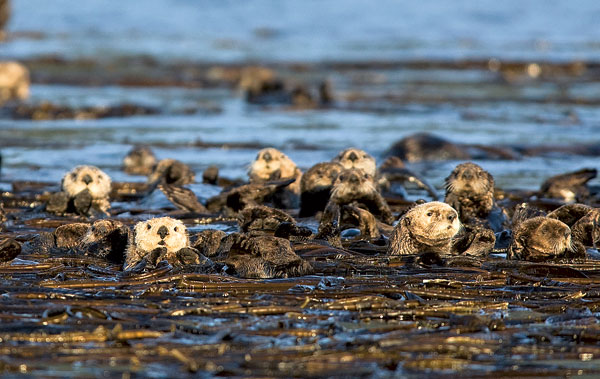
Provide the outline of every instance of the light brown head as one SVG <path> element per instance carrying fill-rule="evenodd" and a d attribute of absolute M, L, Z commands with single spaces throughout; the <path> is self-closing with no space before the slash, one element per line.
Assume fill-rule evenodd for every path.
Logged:
<path fill-rule="evenodd" d="M 363 197 L 370 195 L 377 191 L 373 176 L 358 168 L 344 169 L 337 177 L 334 183 L 330 199 L 338 203 L 344 203 Z"/>
<path fill-rule="evenodd" d="M 29 89 L 30 83 L 29 72 L 25 66 L 17 62 L 11 61 L 0 62 L 0 101 L 12 99 L 18 99 L 23 100 L 29 97 Z"/>
<path fill-rule="evenodd" d="M 64 175 L 61 185 L 63 191 L 67 193 L 69 197 L 73 197 L 82 191 L 88 189 L 93 199 L 103 199 L 108 198 L 111 188 L 111 180 L 109 176 L 97 167 L 86 165 L 76 167 Z"/>
<path fill-rule="evenodd" d="M 537 261 L 556 257 L 573 248 L 571 236 L 571 229 L 564 223 L 558 220 L 541 216 L 528 219 L 520 223 L 513 232 L 513 238 L 509 250 L 509 258 L 516 259 L 533 260 Z"/>
<path fill-rule="evenodd" d="M 418 205 L 408 211 L 402 218 L 400 222 L 400 227 L 408 230 L 413 237 L 417 238 L 419 242 L 427 244 L 428 241 L 435 242 L 452 239 L 459 231 L 461 227 L 456 210 L 447 204 L 440 202 L 434 201 Z"/>
<path fill-rule="evenodd" d="M 266 148 L 259 151 L 255 159 L 250 165 L 248 173 L 251 181 L 258 181 L 293 178 L 297 176 L 297 166 L 289 157 L 280 151 L 274 148 Z"/>
<path fill-rule="evenodd" d="M 139 250 L 149 252 L 157 248 L 166 248 L 168 253 L 174 253 L 186 247 L 190 246 L 185 225 L 179 220 L 168 217 L 160 217 L 137 223 L 134 229 L 135 236 L 134 239 L 135 247 Z"/>
<path fill-rule="evenodd" d="M 150 175 L 157 163 L 157 160 L 150 148 L 143 146 L 137 146 L 131 149 L 123 160 L 123 168 L 126 173 L 134 175 Z"/>
<path fill-rule="evenodd" d="M 349 148 L 340 152 L 332 161 L 340 163 L 345 169 L 356 168 L 361 169 L 370 175 L 374 177 L 376 174 L 376 163 L 375 159 L 371 155 L 364 151 L 360 149 L 354 148 Z"/>
<path fill-rule="evenodd" d="M 491 174 L 478 165 L 470 162 L 457 165 L 450 175 L 445 179 L 446 195 L 451 193 L 459 196 L 472 197 L 478 197 L 490 194 L 493 195 L 494 187 L 494 180 Z"/>

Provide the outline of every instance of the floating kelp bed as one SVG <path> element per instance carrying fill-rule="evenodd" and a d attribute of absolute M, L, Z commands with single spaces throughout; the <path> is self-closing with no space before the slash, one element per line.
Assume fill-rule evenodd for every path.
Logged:
<path fill-rule="evenodd" d="M 125 273 L 118 266 L 90 256 L 23 254 L 0 267 L 0 331 L 1 371 L 6 374 L 21 373 L 46 376 L 95 376 L 108 375 L 179 376 L 194 373 L 221 376 L 289 377 L 294 376 L 387 376 L 398 375 L 541 376 L 600 375 L 600 326 L 597 319 L 600 306 L 600 262 L 594 260 L 573 264 L 547 264 L 507 261 L 501 257 L 484 260 L 462 257 L 448 258 L 431 265 L 415 256 L 392 257 L 364 248 L 333 249 L 313 244 L 295 243 L 295 251 L 313 265 L 316 274 L 297 278 L 264 280 L 241 279 L 233 276 L 190 273 L 163 264 L 144 274 Z M 10 221 L 1 236 L 24 241 L 73 219 L 42 219 L 36 211 L 29 215 L 16 205 L 7 209 Z M 130 225 L 148 213 L 118 219 Z M 190 226 L 194 221 L 183 219 Z"/>

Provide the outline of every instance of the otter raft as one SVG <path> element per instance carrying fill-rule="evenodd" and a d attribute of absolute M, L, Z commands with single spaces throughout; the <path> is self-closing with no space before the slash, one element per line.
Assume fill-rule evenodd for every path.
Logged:
<path fill-rule="evenodd" d="M 284 2 L 273 0 L 246 2 L 207 2 L 160 0 L 121 2 L 88 1 L 0 0 L 0 374 L 4 377 L 262 377 L 600 377 L 600 131 L 599 1 L 559 2 L 441 2 L 406 3 L 385 0 L 372 7 L 357 1 Z"/>

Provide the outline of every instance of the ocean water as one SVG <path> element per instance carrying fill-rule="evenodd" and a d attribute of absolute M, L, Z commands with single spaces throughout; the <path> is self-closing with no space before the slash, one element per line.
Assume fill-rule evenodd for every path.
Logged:
<path fill-rule="evenodd" d="M 248 105 L 235 90 L 210 88 L 89 86 L 32 83 L 30 103 L 46 101 L 77 106 L 133 103 L 156 107 L 166 112 L 159 115 L 93 120 L 36 121 L 0 119 L 0 136 L 3 164 L 0 181 L 6 184 L 13 180 L 59 180 L 63 173 L 78 164 L 94 164 L 104 169 L 117 180 L 145 180 L 120 172 L 121 160 L 134 143 L 150 144 L 159 158 L 177 158 L 189 164 L 199 173 L 209 165 L 218 165 L 223 176 L 243 178 L 256 148 L 200 148 L 189 145 L 193 140 L 221 144 L 253 142 L 285 151 L 302 169 L 331 158 L 341 149 L 351 146 L 363 148 L 381 160 L 393 142 L 409 134 L 426 131 L 437 134 L 455 142 L 493 145 L 546 144 L 600 144 L 600 79 L 592 75 L 558 79 L 530 78 L 514 83 L 503 82 L 491 69 L 391 69 L 327 73 L 342 100 L 357 92 L 382 100 L 365 107 L 345 107 L 300 111 L 278 108 L 266 109 Z M 577 61 L 600 62 L 600 3 L 593 1 L 568 2 L 556 1 L 405 2 L 387 1 L 225 1 L 157 0 L 120 2 L 60 0 L 17 0 L 13 2 L 13 17 L 8 28 L 13 37 L 0 46 L 0 59 L 30 59 L 48 55 L 68 59 L 86 58 L 108 62 L 124 57 L 149 56 L 161 62 L 279 63 L 456 61 L 487 60 L 560 63 Z M 510 161 L 477 161 L 495 175 L 498 187 L 536 189 L 546 177 L 567 171 L 599 165 L 596 157 L 554 155 Z M 410 164 L 438 188 L 457 161 Z M 182 114 L 176 110 L 198 103 L 211 103 L 221 112 Z M 411 101 L 397 102 L 384 100 L 387 95 L 411 96 Z M 569 99 L 583 99 L 588 102 L 554 101 L 565 93 Z"/>

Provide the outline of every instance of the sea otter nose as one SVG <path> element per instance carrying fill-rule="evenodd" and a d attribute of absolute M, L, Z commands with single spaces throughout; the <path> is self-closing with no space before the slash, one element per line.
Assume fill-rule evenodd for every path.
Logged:
<path fill-rule="evenodd" d="M 168 229 L 163 225 L 158 229 L 157 234 L 162 238 L 160 239 L 164 239 L 169 233 Z"/>
<path fill-rule="evenodd" d="M 88 174 L 86 174 L 82 179 L 82 180 L 86 185 L 90 184 L 93 180 L 91 176 Z"/>
<path fill-rule="evenodd" d="M 267 161 L 265 162 L 270 162 L 272 159 L 272 157 L 270 153 L 269 152 L 265 152 L 263 155 L 263 160 Z"/>
<path fill-rule="evenodd" d="M 355 184 L 356 184 L 360 182 L 359 177 L 355 176 L 356 175 L 352 175 L 348 180 L 350 183 Z"/>
<path fill-rule="evenodd" d="M 357 160 L 358 160 L 359 157 L 358 156 L 355 152 L 351 152 L 348 156 L 348 159 L 352 161 L 353 162 Z"/>

